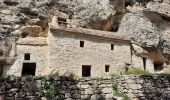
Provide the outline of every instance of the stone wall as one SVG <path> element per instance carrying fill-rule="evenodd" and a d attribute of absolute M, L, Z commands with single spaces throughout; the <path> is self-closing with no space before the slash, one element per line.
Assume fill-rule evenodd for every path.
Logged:
<path fill-rule="evenodd" d="M 130 76 L 124 76 L 116 77 L 115 81 L 116 80 L 118 84 L 118 90 L 128 95 L 131 99 L 138 100 L 169 100 L 170 98 L 170 76 L 165 75 L 151 76 L 136 76 L 132 75 Z"/>
<path fill-rule="evenodd" d="M 47 77 L 27 77 L 19 78 L 9 77 L 0 81 L 0 100 L 44 100 L 55 100 L 55 96 L 57 99 L 58 100 L 99 100 L 97 99 L 106 100 L 104 99 L 110 100 L 113 96 L 112 85 L 112 81 L 109 79 L 102 79 L 104 78 L 98 79 L 92 79 L 86 78 L 78 80 L 72 79 L 74 78 L 64 77 L 59 77 L 55 78 Z M 42 88 L 45 86 L 43 85 L 44 81 L 48 83 L 46 84 L 53 83 L 56 88 L 55 93 L 56 93 L 54 97 L 45 98 L 44 95 L 44 94 L 46 90 Z M 54 90 L 49 90 L 52 91 Z"/>
<path fill-rule="evenodd" d="M 76 80 L 70 77 L 62 76 L 54 78 L 48 76 L 44 77 L 26 77 L 20 78 L 12 77 L 12 76 L 1 80 L 0 85 L 0 100 L 53 100 L 57 97 L 57 100 L 116 100 L 117 97 L 113 96 L 114 92 L 112 89 L 112 84 L 117 84 L 118 86 L 118 91 L 127 94 L 130 98 L 130 100 L 169 100 L 170 98 L 170 76 L 165 75 L 153 76 L 137 76 L 132 75 L 128 76 L 120 76 L 112 78 L 113 79 L 107 78 L 98 78 L 94 79 L 90 78 L 83 78 L 79 80 Z M 48 87 L 43 83 L 51 84 L 54 86 L 49 86 L 50 90 L 45 89 L 44 86 Z M 48 91 L 54 96 L 45 95 Z"/>

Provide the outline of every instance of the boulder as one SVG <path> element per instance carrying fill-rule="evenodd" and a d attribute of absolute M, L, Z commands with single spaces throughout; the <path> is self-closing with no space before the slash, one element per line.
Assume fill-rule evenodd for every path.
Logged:
<path fill-rule="evenodd" d="M 120 25 L 118 32 L 123 35 L 124 34 L 126 34 L 128 37 L 130 34 L 132 42 L 142 47 L 156 47 L 158 46 L 160 41 L 160 37 L 161 35 L 159 34 L 159 30 L 155 27 L 154 26 L 148 19 L 141 15 L 129 13 L 127 13 L 123 18 Z"/>
<path fill-rule="evenodd" d="M 132 48 L 133 48 L 135 54 L 140 56 L 143 55 L 147 55 L 148 53 L 146 50 L 139 46 L 135 44 L 132 44 Z"/>
<path fill-rule="evenodd" d="M 151 3 L 153 4 L 148 4 L 147 8 L 145 10 L 149 12 L 156 12 L 157 13 L 164 18 L 168 20 L 170 20 L 170 5 L 166 3 L 159 4 L 155 3 L 157 4 Z"/>

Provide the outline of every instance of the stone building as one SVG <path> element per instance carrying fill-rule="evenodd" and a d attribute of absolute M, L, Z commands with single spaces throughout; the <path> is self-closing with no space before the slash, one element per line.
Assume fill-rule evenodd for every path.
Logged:
<path fill-rule="evenodd" d="M 83 77 L 87 76 L 96 77 L 103 76 L 111 74 L 113 74 L 117 67 L 121 65 L 123 65 L 130 64 L 131 60 L 130 40 L 127 38 L 119 35 L 115 33 L 109 32 L 79 28 L 55 28 L 51 27 L 48 35 L 49 51 L 49 70 L 50 72 L 55 71 L 59 71 L 61 75 L 62 74 L 67 73 L 74 73 L 78 76 L 83 76 Z"/>
<path fill-rule="evenodd" d="M 34 75 L 38 76 L 40 75 L 44 75 L 46 74 L 47 62 L 47 56 L 48 48 L 46 40 L 46 38 L 38 37 L 29 37 L 25 38 L 22 38 L 17 41 L 16 46 L 16 52 L 15 61 L 11 64 L 6 65 L 3 67 L 4 73 L 4 75 L 13 75 L 17 76 Z"/>
<path fill-rule="evenodd" d="M 108 76 L 115 73 L 122 74 L 125 69 L 129 66 L 139 67 L 143 69 L 151 72 L 155 72 L 155 68 L 158 64 L 153 63 L 155 62 L 153 57 L 146 51 L 140 47 L 136 45 L 131 43 L 129 36 L 123 36 L 116 32 L 110 32 L 81 28 L 76 28 L 76 26 L 70 24 L 71 20 L 65 18 L 59 17 L 54 16 L 52 21 L 49 25 L 49 31 L 47 37 L 23 37 L 19 39 L 16 43 L 15 48 L 10 50 L 15 51 L 15 60 L 13 63 L 2 66 L 4 71 L 3 74 L 6 75 L 13 75 L 18 76 L 33 75 L 37 76 L 42 75 L 46 75 L 57 72 L 62 75 L 74 73 L 76 76 L 83 77 L 101 77 Z M 159 61 L 161 61 L 157 59 Z"/>

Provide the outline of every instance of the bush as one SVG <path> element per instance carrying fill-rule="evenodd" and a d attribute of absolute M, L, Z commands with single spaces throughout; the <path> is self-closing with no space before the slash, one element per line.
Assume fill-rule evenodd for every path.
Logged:
<path fill-rule="evenodd" d="M 169 73 L 165 72 L 163 73 L 155 74 L 159 77 L 170 76 L 170 73 L 168 72 Z"/>
<path fill-rule="evenodd" d="M 75 76 L 75 74 L 74 73 L 70 73 L 69 76 L 70 78 L 74 78 Z"/>
<path fill-rule="evenodd" d="M 51 99 L 56 100 L 55 97 L 56 99 L 56 91 L 57 93 L 56 89 L 57 91 L 56 86 L 54 82 L 50 82 L 44 81 L 42 83 L 43 96 L 44 96 Z"/>
<path fill-rule="evenodd" d="M 142 68 L 133 67 L 134 68 L 129 68 L 127 72 L 127 74 L 142 75 L 149 75 L 152 74 L 148 72 L 148 71 L 140 69 Z"/>
<path fill-rule="evenodd" d="M 118 91 L 118 85 L 116 84 L 112 84 L 112 87 L 113 91 Z"/>

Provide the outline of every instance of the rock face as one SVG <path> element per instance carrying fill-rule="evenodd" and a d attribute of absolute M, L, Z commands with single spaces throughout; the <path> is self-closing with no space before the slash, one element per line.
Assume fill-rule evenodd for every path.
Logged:
<path fill-rule="evenodd" d="M 141 15 L 129 13 L 125 15 L 122 20 L 119 28 L 119 33 L 122 34 L 126 34 L 131 36 L 131 40 L 137 44 L 143 47 L 157 47 L 159 44 L 160 39 L 160 35 L 158 29 L 155 27 L 153 25 L 149 20 L 145 18 Z"/>
<path fill-rule="evenodd" d="M 55 3 L 62 5 L 60 8 L 61 11 L 62 9 L 62 11 L 67 13 L 71 16 L 77 19 L 80 19 L 80 25 L 84 27 L 85 24 L 86 26 L 88 22 L 89 27 L 100 29 L 104 24 L 102 23 L 106 23 L 108 18 L 112 15 L 114 15 L 114 6 L 111 1 L 112 0 L 92 0 L 94 1 L 88 0 L 72 0 L 74 1 L 68 0 L 64 0 L 66 1 L 60 1 Z"/>
<path fill-rule="evenodd" d="M 1 7 L 0 13 L 1 25 L 0 23 L 1 33 L 2 33 L 6 34 L 4 35 L 8 35 L 13 31 L 17 29 L 11 27 L 15 27 L 15 25 L 19 25 L 20 28 L 25 25 L 29 24 L 30 25 L 38 25 L 42 27 L 43 31 L 48 27 L 48 17 L 57 14 L 57 12 L 62 12 L 68 15 L 70 19 L 76 19 L 77 21 L 78 26 L 84 27 L 95 28 L 99 29 L 103 27 L 107 21 L 109 17 L 115 13 L 113 7 L 114 9 L 114 3 L 113 3 L 109 0 L 92 0 L 94 1 L 88 0 L 61 0 L 40 0 L 36 1 L 28 0 L 2 0 L 0 4 L 0 9 Z"/>
<path fill-rule="evenodd" d="M 157 5 L 159 4 L 152 4 L 148 5 L 148 8 L 147 9 L 153 12 L 155 12 L 159 14 L 161 16 L 167 19 L 168 20 L 170 20 L 170 5 L 166 3 L 162 3 L 162 4 Z"/>
<path fill-rule="evenodd" d="M 147 2 L 138 0 L 92 0 L 35 0 L 0 0 L 0 38 L 2 38 L 14 35 L 18 37 L 25 36 L 41 36 L 46 37 L 48 32 L 48 23 L 50 23 L 53 15 L 63 15 L 67 19 L 72 20 L 72 23 L 77 27 L 83 27 L 87 28 L 103 30 L 107 30 L 117 32 L 123 35 L 130 37 L 133 43 L 142 47 L 143 48 L 151 48 L 156 51 L 160 51 L 164 55 L 170 55 L 170 43 L 169 39 L 170 29 L 170 4 L 169 0 L 162 0 L 163 2 L 159 0 L 154 0 L 152 1 L 148 0 Z"/>

